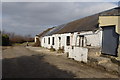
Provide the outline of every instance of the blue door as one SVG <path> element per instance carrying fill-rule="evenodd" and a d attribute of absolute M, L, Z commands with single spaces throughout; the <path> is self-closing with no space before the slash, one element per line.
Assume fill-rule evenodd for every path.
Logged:
<path fill-rule="evenodd" d="M 115 26 L 108 26 L 106 27 L 107 26 L 103 27 L 103 31 L 102 44 L 102 53 L 105 54 L 116 56 L 117 56 L 117 52 L 119 41 L 119 36 L 115 31 Z"/>

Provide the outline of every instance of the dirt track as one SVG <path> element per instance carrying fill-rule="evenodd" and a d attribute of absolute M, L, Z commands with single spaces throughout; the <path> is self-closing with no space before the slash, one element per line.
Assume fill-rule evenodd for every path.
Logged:
<path fill-rule="evenodd" d="M 16 47 L 11 47 L 3 50 L 3 66 L 2 64 L 3 69 L 2 74 L 3 72 L 3 78 L 76 78 L 74 77 L 81 78 L 115 78 L 119 77 L 117 75 L 113 75 L 104 71 L 90 67 L 85 64 L 79 63 L 75 61 L 68 59 L 62 55 L 57 55 L 50 53 L 45 49 L 40 48 L 42 52 L 35 52 L 28 49 L 24 47 L 20 46 L 14 46 Z"/>

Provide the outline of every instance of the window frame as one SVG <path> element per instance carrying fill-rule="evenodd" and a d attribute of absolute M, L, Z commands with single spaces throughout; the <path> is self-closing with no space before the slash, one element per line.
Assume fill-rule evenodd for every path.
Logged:
<path fill-rule="evenodd" d="M 50 44 L 50 37 L 48 37 L 48 44 Z"/>
<path fill-rule="evenodd" d="M 55 45 L 55 39 L 56 38 L 52 37 L 52 45 Z"/>
<path fill-rule="evenodd" d="M 70 46 L 70 36 L 66 36 L 66 45 L 69 46 Z"/>

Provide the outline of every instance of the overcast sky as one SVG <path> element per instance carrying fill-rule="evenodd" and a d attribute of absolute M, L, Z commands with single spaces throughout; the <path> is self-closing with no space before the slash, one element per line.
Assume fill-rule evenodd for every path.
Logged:
<path fill-rule="evenodd" d="M 113 8 L 119 6 L 115 3 L 111 2 L 3 2 L 2 5 L 2 26 L 3 30 L 4 30 L 8 32 L 16 32 L 14 33 L 23 35 L 32 34 L 30 35 L 34 36 L 44 30 L 50 27 L 57 25 L 63 24 L 80 18 L 94 14 L 99 12 Z"/>

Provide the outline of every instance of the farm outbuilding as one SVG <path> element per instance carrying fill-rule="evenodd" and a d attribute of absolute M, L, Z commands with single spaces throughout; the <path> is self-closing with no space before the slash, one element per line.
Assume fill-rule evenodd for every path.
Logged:
<path fill-rule="evenodd" d="M 99 26 L 102 28 L 103 32 L 103 34 L 102 37 L 103 35 L 102 42 L 102 53 L 105 54 L 116 56 L 120 58 L 120 48 L 119 44 L 120 40 L 120 24 L 119 26 L 120 22 L 119 20 L 120 18 L 120 7 L 116 7 L 118 8 L 114 8 L 112 12 L 106 11 L 106 13 L 102 13 L 99 17 L 99 24 L 100 22 Z"/>
<path fill-rule="evenodd" d="M 119 44 L 118 46 L 119 42 L 119 33 L 118 35 L 115 31 L 115 26 L 113 25 L 107 25 L 101 28 L 103 28 L 103 33 L 102 37 L 103 35 L 102 44 L 102 52 L 103 54 L 107 54 L 115 56 L 119 56 L 116 54 L 119 52 L 117 51 Z"/>
<path fill-rule="evenodd" d="M 71 58 L 76 59 L 74 60 L 80 61 L 87 62 L 87 60 L 89 48 L 93 47 L 94 48 L 100 48 L 103 54 L 113 54 L 113 56 L 119 56 L 118 52 L 119 40 L 120 26 L 117 24 L 119 23 L 118 21 L 119 15 L 117 15 L 111 16 L 114 14 L 118 14 L 115 12 L 120 9 L 119 7 L 106 11 L 102 12 L 98 14 L 93 15 L 77 20 L 61 25 L 56 27 L 52 28 L 51 29 L 44 32 L 44 36 L 43 34 L 41 38 L 40 36 L 41 44 L 41 46 L 49 49 L 52 48 L 56 49 L 54 50 L 58 50 L 60 49 L 64 50 L 64 53 L 68 53 L 68 57 Z M 106 14 L 107 16 L 104 15 Z M 110 16 L 107 15 L 109 14 Z M 108 44 L 110 45 L 107 45 Z M 112 50 L 109 50 L 110 49 Z"/>

